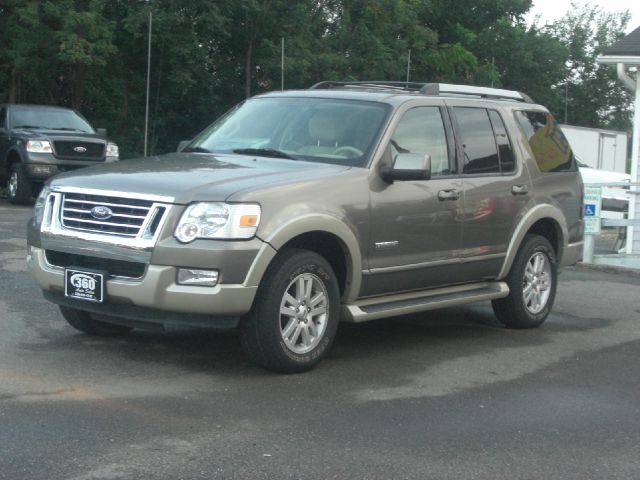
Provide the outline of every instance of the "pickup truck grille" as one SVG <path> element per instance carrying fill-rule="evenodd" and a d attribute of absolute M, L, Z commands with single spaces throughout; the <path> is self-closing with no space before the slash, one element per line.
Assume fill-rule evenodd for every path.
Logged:
<path fill-rule="evenodd" d="M 77 141 L 54 141 L 54 150 L 57 157 L 70 160 L 95 161 L 104 161 L 105 143 L 86 142 Z"/>
<path fill-rule="evenodd" d="M 146 225 L 146 231 L 153 236 L 167 208 L 161 206 L 152 209 L 153 201 L 118 197 L 66 192 L 63 197 L 61 220 L 63 226 L 67 228 L 89 232 L 128 237 L 137 237 L 141 232 L 142 228 Z"/>

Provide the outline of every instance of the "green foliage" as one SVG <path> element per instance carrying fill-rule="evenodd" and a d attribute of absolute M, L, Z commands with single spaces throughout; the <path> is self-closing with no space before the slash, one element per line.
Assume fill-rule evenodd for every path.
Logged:
<path fill-rule="evenodd" d="M 574 2 L 570 11 L 561 19 L 549 26 L 547 30 L 568 50 L 564 83 L 568 85 L 567 112 L 567 123 L 591 127 L 611 128 L 618 130 L 628 130 L 630 122 L 631 95 L 619 82 L 614 68 L 597 64 L 596 59 L 606 48 L 624 36 L 624 32 L 630 17 L 628 12 L 618 13 L 605 13 L 599 8 L 589 4 L 581 6 Z"/>
<path fill-rule="evenodd" d="M 551 26 L 525 26 L 523 16 L 531 6 L 531 0 L 296 0 L 29 0 L 1 0 L 0 9 L 0 101 L 65 105 L 77 108 L 96 126 L 109 128 L 110 137 L 120 144 L 123 158 L 141 154 L 143 147 L 149 12 L 153 14 L 152 58 L 150 100 L 150 152 L 159 153 L 174 150 L 180 140 L 189 138 L 245 96 L 281 88 L 281 38 L 285 39 L 284 88 L 304 88 L 321 80 L 366 79 L 405 80 L 409 51 L 411 56 L 410 79 L 416 81 L 438 81 L 498 86 L 525 91 L 563 120 L 565 101 L 565 84 L 569 83 L 568 122 L 580 125 L 627 128 L 630 100 L 611 68 L 596 66 L 594 57 L 622 35 L 628 16 L 605 14 L 592 7 L 577 8 Z"/>

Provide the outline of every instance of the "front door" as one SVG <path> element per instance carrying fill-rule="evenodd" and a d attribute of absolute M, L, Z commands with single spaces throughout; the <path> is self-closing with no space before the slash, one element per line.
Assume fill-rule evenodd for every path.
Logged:
<path fill-rule="evenodd" d="M 438 106 L 416 106 L 406 110 L 395 127 L 389 146 L 392 158 L 399 153 L 429 154 L 431 158 L 431 179 L 422 181 L 399 181 L 389 184 L 377 179 L 372 183 L 371 196 L 371 241 L 368 260 L 369 270 L 365 272 L 362 294 L 366 296 L 419 289 L 459 282 L 459 266 L 456 261 L 461 248 L 462 234 L 461 219 L 463 197 L 462 182 L 456 167 L 453 139 L 446 109 Z"/>

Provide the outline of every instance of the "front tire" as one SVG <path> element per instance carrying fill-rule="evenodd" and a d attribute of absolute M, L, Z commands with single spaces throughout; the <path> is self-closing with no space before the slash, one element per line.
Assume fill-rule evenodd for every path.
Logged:
<path fill-rule="evenodd" d="M 61 313 L 65 319 L 71 326 L 80 331 L 91 336 L 108 337 L 113 337 L 124 336 L 131 332 L 132 328 L 126 326 L 118 325 L 96 320 L 92 317 L 90 313 L 72 308 L 60 306 L 59 308 Z"/>
<path fill-rule="evenodd" d="M 525 238 L 517 254 L 506 280 L 510 290 L 509 295 L 505 298 L 492 301 L 493 310 L 499 321 L 509 328 L 520 329 L 535 328 L 544 322 L 551 310 L 555 297 L 557 285 L 557 262 L 554 250 L 550 243 L 546 238 L 539 235 L 529 234 Z"/>
<path fill-rule="evenodd" d="M 340 308 L 340 297 L 338 283 L 334 272 L 326 260 L 314 252 L 300 249 L 287 249 L 279 253 L 265 275 L 259 288 L 252 310 L 241 323 L 240 336 L 243 350 L 254 362 L 268 370 L 283 373 L 292 373 L 306 371 L 316 366 L 330 349 L 337 330 Z"/>
<path fill-rule="evenodd" d="M 19 162 L 15 162 L 10 166 L 9 175 L 7 182 L 7 193 L 10 204 L 25 204 L 30 202 L 32 198 L 32 187 L 27 177 L 24 165 Z"/>

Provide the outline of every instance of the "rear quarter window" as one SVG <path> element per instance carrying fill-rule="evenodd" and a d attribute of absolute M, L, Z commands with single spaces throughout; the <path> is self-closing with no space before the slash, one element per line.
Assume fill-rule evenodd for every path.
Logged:
<path fill-rule="evenodd" d="M 558 123 L 550 113 L 537 111 L 515 111 L 516 118 L 529 143 L 538 167 L 541 172 L 554 172 L 573 171 L 577 169 L 571 148 Z"/>

